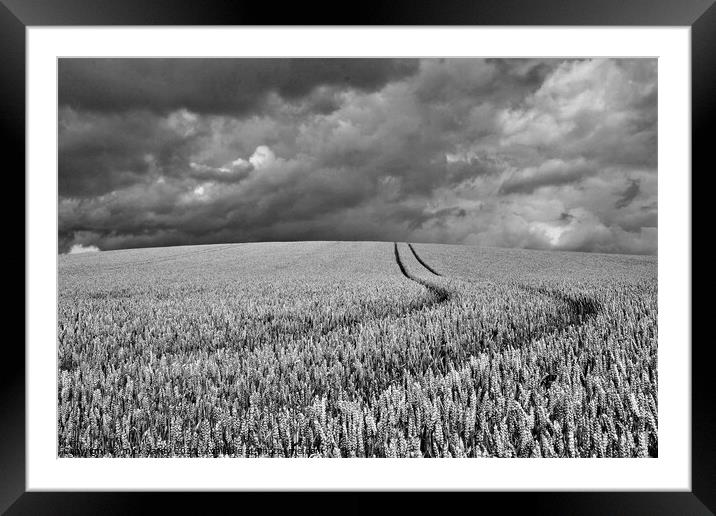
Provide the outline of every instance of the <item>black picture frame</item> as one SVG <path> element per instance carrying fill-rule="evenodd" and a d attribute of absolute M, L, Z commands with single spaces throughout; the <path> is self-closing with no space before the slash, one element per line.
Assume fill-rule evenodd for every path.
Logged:
<path fill-rule="evenodd" d="M 692 178 L 704 178 L 711 172 L 710 135 L 716 101 L 716 10 L 713 0 L 504 0 L 475 1 L 439 0 L 376 2 L 360 2 L 360 6 L 313 3 L 276 4 L 235 0 L 174 1 L 170 0 L 0 0 L 0 117 L 6 180 L 18 179 L 25 166 L 25 29 L 30 26 L 143 25 L 464 25 L 691 26 L 692 111 Z M 470 501 L 453 497 L 450 504 L 498 504 L 501 512 L 593 514 L 711 514 L 716 511 L 716 426 L 714 390 L 709 372 L 712 345 L 708 339 L 696 339 L 692 329 L 692 354 L 692 492 L 640 492 L 472 493 Z M 201 510 L 241 497 L 241 508 L 267 501 L 260 494 L 96 493 L 25 492 L 25 362 L 24 339 L 7 338 L 3 348 L 4 367 L 0 379 L 0 511 L 8 514 L 145 513 L 157 502 L 166 513 L 177 508 L 182 512 Z M 364 513 L 381 506 L 363 493 L 348 493 L 339 501 L 322 499 L 321 506 L 305 501 L 306 493 L 293 493 L 278 499 L 300 512 L 347 510 Z M 704 203 L 692 198 L 693 236 L 709 218 Z M 433 509 L 435 497 L 414 493 L 402 508 Z M 26 255 L 9 246 L 9 267 L 25 270 Z M 18 209 L 5 202 L 7 224 L 17 226 Z M 693 304 L 692 321 L 702 320 L 709 303 Z M 692 273 L 702 269 L 692 260 Z M 8 327 L 16 320 L 6 313 Z M 25 190 L 24 180 L 13 191 Z M 13 302 L 13 309 L 19 310 L 20 303 Z M 691 190 L 703 194 L 705 188 Z M 436 510 L 445 506 L 439 501 Z"/>

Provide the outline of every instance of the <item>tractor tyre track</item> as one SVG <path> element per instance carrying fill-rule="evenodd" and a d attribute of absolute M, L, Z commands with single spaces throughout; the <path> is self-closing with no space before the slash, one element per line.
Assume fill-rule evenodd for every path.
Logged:
<path fill-rule="evenodd" d="M 439 273 L 426 263 L 421 258 L 417 253 L 411 243 L 408 243 L 408 247 L 409 247 L 414 256 L 420 264 L 433 274 L 437 276 L 441 276 L 441 274 Z"/>
<path fill-rule="evenodd" d="M 530 341 L 563 331 L 570 327 L 581 326 L 597 316 L 602 308 L 598 301 L 586 295 L 569 295 L 557 290 L 525 285 L 519 285 L 526 291 L 551 298 L 563 307 L 561 316 L 545 327 L 514 338 L 510 338 L 501 340 L 501 346 L 513 347 L 518 346 L 526 340 Z M 407 278 L 418 283 L 430 291 L 435 300 L 433 304 L 443 303 L 451 298 L 455 292 L 413 275 L 408 271 L 403 263 L 398 249 L 397 242 L 394 242 L 394 250 L 396 262 L 402 274 Z M 430 272 L 436 275 L 442 276 L 421 259 L 411 244 L 408 244 L 417 261 Z"/>
<path fill-rule="evenodd" d="M 397 242 L 394 242 L 394 250 L 396 262 L 403 275 L 407 278 L 419 284 L 427 289 L 435 299 L 435 304 L 439 304 L 448 301 L 453 294 L 453 292 L 441 286 L 415 276 L 408 272 L 403 263 L 398 249 Z M 429 267 L 420 260 L 420 263 L 430 270 Z"/>

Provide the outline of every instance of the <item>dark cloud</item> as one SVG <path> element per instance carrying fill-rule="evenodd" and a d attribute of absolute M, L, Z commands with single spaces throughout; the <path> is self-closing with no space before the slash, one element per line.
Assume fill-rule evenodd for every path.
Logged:
<path fill-rule="evenodd" d="M 628 206 L 639 193 L 640 191 L 640 180 L 630 180 L 629 185 L 622 193 L 620 197 L 616 201 L 615 206 L 618 210 L 627 206 Z"/>
<path fill-rule="evenodd" d="M 173 174 L 185 166 L 186 157 L 195 136 L 174 129 L 172 119 L 160 120 L 148 113 L 124 113 L 101 116 L 61 109 L 59 115 L 58 184 L 60 196 L 88 197 L 102 194 L 146 180 L 150 172 Z"/>
<path fill-rule="evenodd" d="M 473 102 L 504 101 L 513 101 L 521 98 L 537 89 L 547 75 L 560 62 L 556 60 L 516 59 L 487 59 L 483 60 L 465 59 L 436 59 L 423 61 L 422 72 L 422 80 L 416 85 L 415 94 L 422 102 L 433 103 L 453 103 L 457 100 L 461 101 L 468 100 Z"/>
<path fill-rule="evenodd" d="M 605 252 L 656 253 L 656 60 L 534 60 L 530 59 L 322 60 L 250 59 L 228 60 L 83 60 L 60 61 L 59 162 L 59 251 L 97 247 L 101 249 L 207 243 L 276 240 L 407 240 Z"/>
<path fill-rule="evenodd" d="M 264 107 L 269 93 L 276 93 L 285 99 L 296 100 L 309 95 L 316 87 L 354 88 L 372 92 L 392 80 L 410 75 L 418 69 L 417 60 L 366 59 L 143 59 L 73 58 L 59 60 L 59 104 L 77 109 L 116 112 L 131 110 L 149 110 L 162 113 L 183 108 L 198 113 L 223 114 L 244 114 L 258 111 Z M 312 100 L 317 113 L 336 108 L 334 98 L 325 94 Z"/>
<path fill-rule="evenodd" d="M 532 167 L 522 170 L 510 177 L 501 185 L 499 193 L 504 195 L 516 193 L 521 194 L 528 194 L 541 187 L 550 186 L 559 186 L 580 181 L 586 177 L 596 174 L 597 170 L 590 163 L 580 160 L 573 162 L 566 162 L 559 160 L 549 160 L 537 167 Z"/>
<path fill-rule="evenodd" d="M 451 184 L 456 185 L 483 175 L 494 175 L 499 173 L 500 169 L 488 156 L 474 156 L 468 157 L 463 161 L 451 162 L 447 162 L 445 168 L 446 179 Z"/>

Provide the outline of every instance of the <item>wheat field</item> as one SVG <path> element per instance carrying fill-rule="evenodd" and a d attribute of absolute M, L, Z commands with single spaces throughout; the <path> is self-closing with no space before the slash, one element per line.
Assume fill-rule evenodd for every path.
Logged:
<path fill-rule="evenodd" d="M 657 267 L 656 257 L 497 249 L 466 246 L 392 242 L 287 242 L 174 247 L 59 256 L 57 435 L 59 457 L 651 457 L 658 456 Z"/>

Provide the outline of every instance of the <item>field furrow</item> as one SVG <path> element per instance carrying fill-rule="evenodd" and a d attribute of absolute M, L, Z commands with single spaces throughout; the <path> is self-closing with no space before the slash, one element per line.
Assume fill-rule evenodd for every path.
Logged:
<path fill-rule="evenodd" d="M 412 244 L 408 243 L 408 246 L 416 259 L 420 264 L 433 274 L 437 276 L 441 276 L 441 274 L 436 271 L 421 259 L 417 252 L 415 250 Z"/>
<path fill-rule="evenodd" d="M 397 243 L 394 243 L 394 252 L 397 264 L 402 274 L 407 278 L 421 285 L 427 289 L 435 299 L 435 303 L 442 303 L 447 301 L 450 297 L 452 292 L 447 288 L 408 272 L 399 252 Z M 430 270 L 419 258 L 413 250 L 413 253 L 418 262 L 429 270 L 435 275 L 434 271 Z"/>

